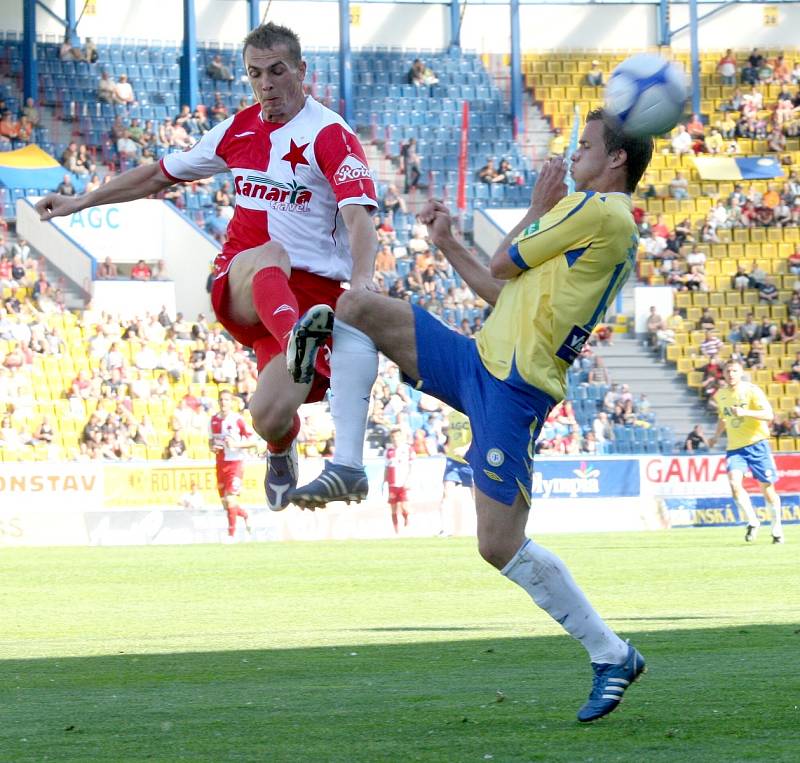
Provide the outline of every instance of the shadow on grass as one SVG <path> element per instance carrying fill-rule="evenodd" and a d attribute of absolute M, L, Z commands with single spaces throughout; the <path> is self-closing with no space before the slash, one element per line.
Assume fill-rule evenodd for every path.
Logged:
<path fill-rule="evenodd" d="M 0 760 L 7 761 L 294 761 L 575 761 L 584 760 L 677 761 L 796 760 L 800 737 L 797 706 L 800 695 L 796 666 L 800 635 L 793 625 L 756 625 L 743 627 L 625 633 L 647 658 L 649 671 L 642 683 L 631 689 L 622 709 L 604 721 L 587 727 L 576 724 L 575 713 L 589 691 L 591 676 L 584 651 L 568 637 L 462 640 L 415 643 L 167 654 L 119 654 L 113 656 L 0 661 Z M 386 632 L 424 630 L 399 627 Z"/>

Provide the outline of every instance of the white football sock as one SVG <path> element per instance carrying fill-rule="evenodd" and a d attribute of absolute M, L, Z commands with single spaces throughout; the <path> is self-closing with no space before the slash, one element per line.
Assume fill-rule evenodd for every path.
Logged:
<path fill-rule="evenodd" d="M 778 496 L 773 504 L 773 502 L 766 501 L 767 506 L 770 508 L 772 515 L 772 535 L 779 537 L 783 535 L 782 524 L 782 510 L 780 498 Z"/>
<path fill-rule="evenodd" d="M 372 387 L 377 376 L 378 366 L 377 348 L 368 335 L 336 318 L 334 325 L 331 361 L 331 409 L 335 430 L 335 449 L 332 463 L 357 468 L 363 468 L 363 449 Z"/>
<path fill-rule="evenodd" d="M 502 570 L 502 574 L 522 587 L 539 607 L 543 609 L 572 636 L 580 641 L 589 654 L 591 662 L 619 664 L 626 660 L 628 645 L 614 633 L 593 608 L 572 577 L 565 565 L 557 556 L 527 539 L 514 556 Z"/>
<path fill-rule="evenodd" d="M 760 521 L 754 511 L 749 494 L 742 488 L 740 492 L 740 498 L 734 497 L 734 501 L 739 509 L 740 511 L 740 515 L 745 517 L 749 526 L 760 527 Z"/>

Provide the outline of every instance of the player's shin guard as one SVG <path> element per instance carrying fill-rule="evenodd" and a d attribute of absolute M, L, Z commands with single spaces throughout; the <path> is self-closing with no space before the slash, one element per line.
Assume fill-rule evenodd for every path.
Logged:
<path fill-rule="evenodd" d="M 368 335 L 338 319 L 334 323 L 331 362 L 331 409 L 336 435 L 335 452 L 332 460 L 333 464 L 363 469 L 363 449 L 372 387 L 377 376 L 378 364 L 377 348 Z"/>
<path fill-rule="evenodd" d="M 557 556 L 527 539 L 514 556 L 502 570 L 502 574 L 522 587 L 539 607 L 543 609 L 572 636 L 580 641 L 589 654 L 591 662 L 617 664 L 623 662 L 629 648 L 608 626 L 593 608 L 574 580 L 563 562 Z"/>
<path fill-rule="evenodd" d="M 284 354 L 287 347 L 287 339 L 299 315 L 299 310 L 296 298 L 289 285 L 288 277 L 280 267 L 269 267 L 259 270 L 252 278 L 252 294 L 253 304 L 260 320 L 267 329 L 278 341 Z"/>

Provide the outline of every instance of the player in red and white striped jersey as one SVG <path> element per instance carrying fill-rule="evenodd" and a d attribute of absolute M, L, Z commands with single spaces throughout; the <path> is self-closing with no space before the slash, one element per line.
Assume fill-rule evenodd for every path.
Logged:
<path fill-rule="evenodd" d="M 228 537 L 234 537 L 237 516 L 242 518 L 249 534 L 248 514 L 239 503 L 243 474 L 245 451 L 257 447 L 257 442 L 243 417 L 233 407 L 233 396 L 231 392 L 224 390 L 219 393 L 219 411 L 211 418 L 209 427 L 210 433 L 209 446 L 216 456 L 216 470 L 218 493 L 228 516 Z"/>
<path fill-rule="evenodd" d="M 392 521 L 395 533 L 399 533 L 399 515 L 402 516 L 404 528 L 408 523 L 408 485 L 410 477 L 411 468 L 415 455 L 413 450 L 408 443 L 404 433 L 400 428 L 394 428 L 390 434 L 390 443 L 386 450 L 385 459 L 384 483 L 388 484 L 388 501 L 390 506 Z"/>
<path fill-rule="evenodd" d="M 235 339 L 255 349 L 260 373 L 258 387 L 250 404 L 255 430 L 268 442 L 270 455 L 266 484 L 268 504 L 273 511 L 283 509 L 296 482 L 296 451 L 293 446 L 299 427 L 298 408 L 303 402 L 321 400 L 329 383 L 328 352 L 316 353 L 329 340 L 333 325 L 332 308 L 341 293 L 341 281 L 349 281 L 351 289 L 372 288 L 377 239 L 370 213 L 377 207 L 374 187 L 361 145 L 350 127 L 336 114 L 303 93 L 305 69 L 297 36 L 289 29 L 270 23 L 253 29 L 244 41 L 244 63 L 257 103 L 216 126 L 188 151 L 165 156 L 159 163 L 130 170 L 83 197 L 49 194 L 36 205 L 42 220 L 73 213 L 87 207 L 136 199 L 156 193 L 176 182 L 195 180 L 230 170 L 234 178 L 236 209 L 228 229 L 228 240 L 216 261 L 211 300 L 218 318 Z M 299 316 L 318 305 L 309 334 L 310 381 L 293 382 L 286 369 L 286 339 Z M 353 465 L 360 467 L 363 442 L 349 443 L 339 440 L 336 448 L 352 454 Z"/>

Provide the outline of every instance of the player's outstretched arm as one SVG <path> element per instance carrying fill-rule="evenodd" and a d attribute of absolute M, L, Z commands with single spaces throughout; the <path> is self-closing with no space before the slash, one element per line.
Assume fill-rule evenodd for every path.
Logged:
<path fill-rule="evenodd" d="M 158 162 L 129 170 L 117 176 L 91 193 L 80 196 L 65 196 L 55 193 L 48 194 L 35 205 L 42 221 L 57 217 L 69 215 L 87 208 L 104 204 L 124 202 L 146 197 L 158 192 L 171 185 L 175 182 L 165 176 Z"/>
<path fill-rule="evenodd" d="M 418 215 L 419 220 L 427 226 L 431 240 L 442 252 L 455 269 L 475 293 L 491 305 L 495 304 L 505 281 L 494 278 L 488 268 L 481 263 L 456 240 L 452 233 L 452 221 L 447 207 L 440 200 L 430 200 Z"/>
<path fill-rule="evenodd" d="M 721 416 L 717 423 L 716 429 L 714 435 L 710 438 L 708 442 L 709 448 L 714 448 L 725 430 L 725 425 L 724 421 Z"/>

